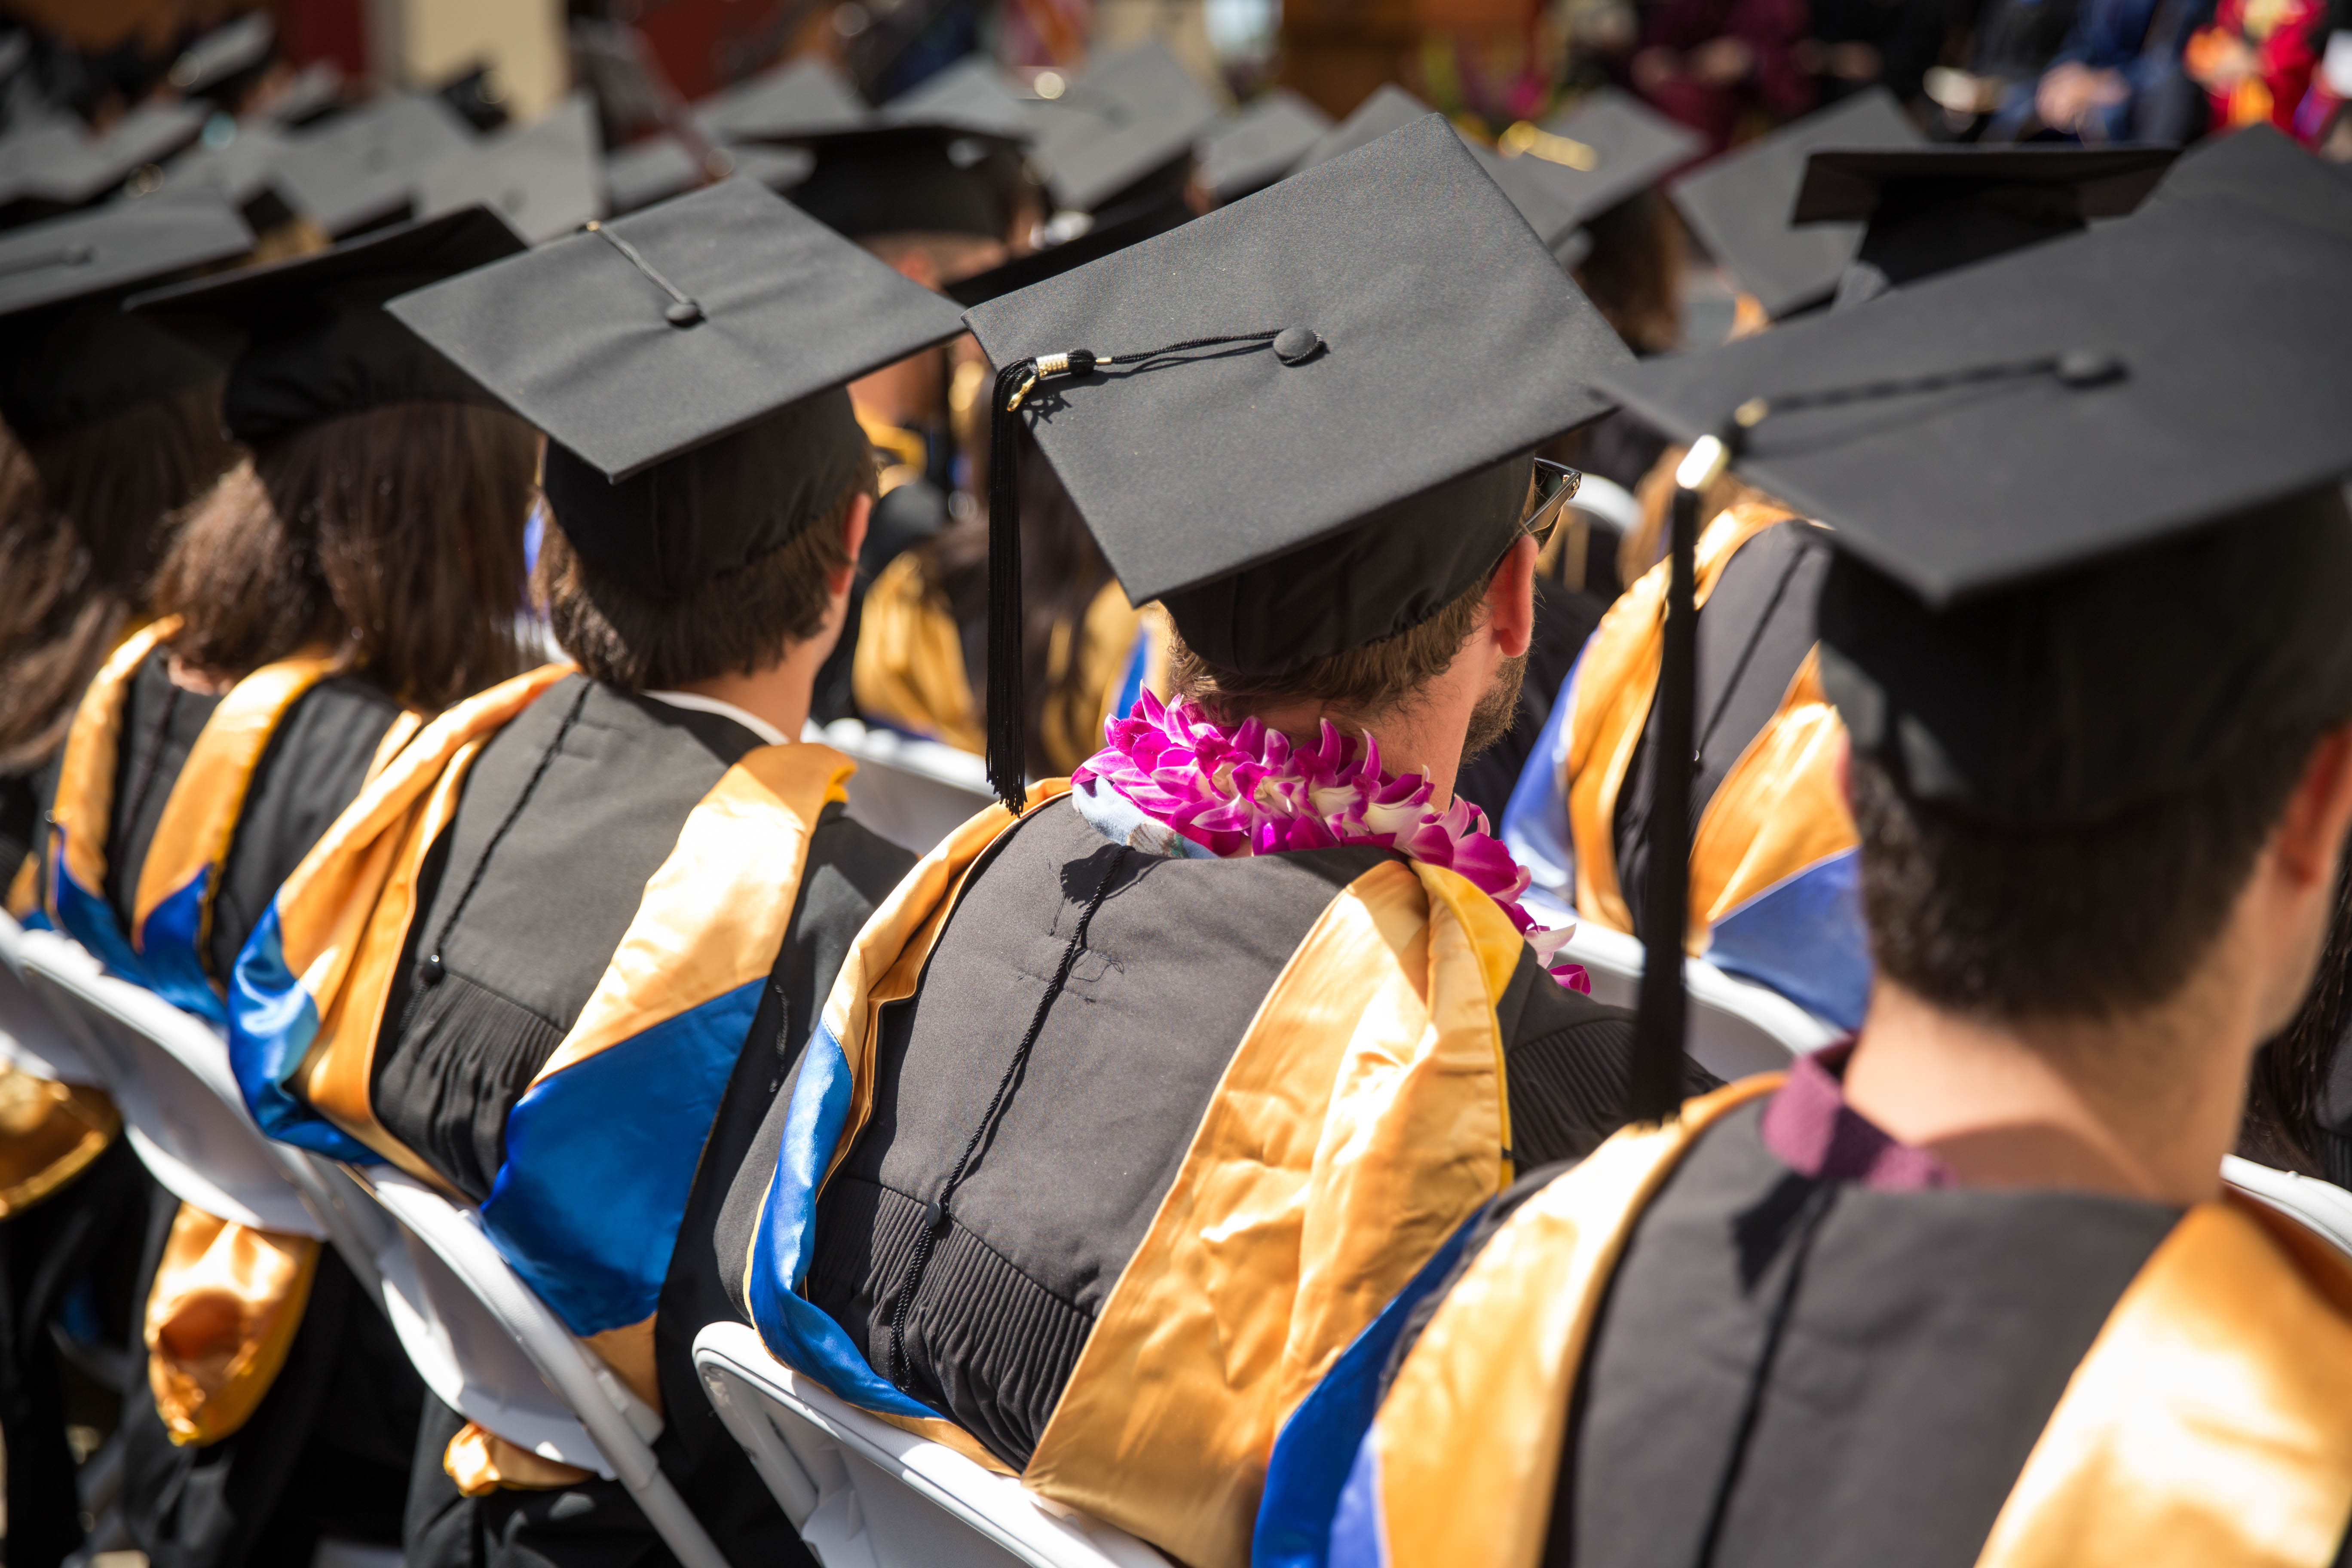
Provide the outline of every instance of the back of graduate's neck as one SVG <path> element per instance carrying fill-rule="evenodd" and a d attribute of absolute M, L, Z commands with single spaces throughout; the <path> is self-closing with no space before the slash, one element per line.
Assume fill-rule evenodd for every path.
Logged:
<path fill-rule="evenodd" d="M 2161 1005 L 2118 1017 L 1998 1020 L 1948 1011 L 1882 976 L 1843 1078 L 1845 1099 L 1853 1110 L 1901 1142 L 1931 1151 L 1954 1171 L 1961 1185 L 1984 1188 L 2077 1190 L 2184 1206 L 2219 1194 L 2221 1157 L 2231 1150 L 2242 1115 L 2247 1073 L 2259 1030 L 2242 998 L 2208 967 Z"/>

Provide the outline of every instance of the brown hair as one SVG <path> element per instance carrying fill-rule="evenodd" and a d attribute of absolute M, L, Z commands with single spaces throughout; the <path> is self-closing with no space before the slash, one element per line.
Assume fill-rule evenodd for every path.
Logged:
<path fill-rule="evenodd" d="M 1622 203 L 1586 223 L 1593 247 L 1575 269 L 1576 279 L 1602 316 L 1637 354 L 1654 354 L 1677 347 L 1682 331 L 1680 296 L 1685 248 L 1681 226 L 1654 189 Z"/>
<path fill-rule="evenodd" d="M 657 597 L 577 553 L 557 524 L 546 528 L 532 581 L 532 595 L 547 614 L 555 640 L 590 678 L 629 692 L 673 689 L 728 673 L 752 674 L 778 660 L 789 646 L 819 636 L 830 607 L 829 574 L 851 564 L 842 531 L 856 496 L 871 493 L 870 479 L 852 485 L 830 510 L 783 545 L 736 570 L 719 574 L 678 597 Z"/>
<path fill-rule="evenodd" d="M 308 647 L 334 646 L 345 668 L 361 672 L 404 703 L 435 710 L 512 674 L 522 663 L 515 625 L 523 605 L 522 526 L 530 502 L 538 438 L 526 424 L 504 410 L 438 402 L 394 404 L 321 421 L 268 443 L 222 479 L 193 513 L 157 579 L 157 608 L 184 617 L 171 644 L 181 659 L 214 678 L 236 679 Z"/>
<path fill-rule="evenodd" d="M 1191 649 L 1179 634 L 1171 639 L 1170 675 L 1177 690 L 1230 721 L 1294 702 L 1313 701 L 1361 719 L 1407 707 L 1424 686 L 1449 668 L 1469 638 L 1485 624 L 1491 573 L 1424 621 L 1395 636 L 1268 675 L 1247 675 L 1217 667 Z"/>
<path fill-rule="evenodd" d="M 218 379 L 210 379 L 78 426 L 20 441 L 0 434 L 0 772 L 20 771 L 45 757 L 61 740 L 75 701 L 131 617 L 145 608 L 156 563 L 178 522 L 177 513 L 235 459 L 236 449 L 220 429 Z"/>
<path fill-rule="evenodd" d="M 1864 911 L 1878 971 L 1945 1011 L 1996 1021 L 2119 1017 L 2160 1004 L 2176 992 L 2213 942 L 2310 757 L 2316 736 L 2306 732 L 2248 747 L 2203 783 L 2088 827 L 2026 832 L 1992 826 L 1906 795 L 1881 761 L 1857 751 L 1850 762 L 1850 791 L 1860 842 Z"/>

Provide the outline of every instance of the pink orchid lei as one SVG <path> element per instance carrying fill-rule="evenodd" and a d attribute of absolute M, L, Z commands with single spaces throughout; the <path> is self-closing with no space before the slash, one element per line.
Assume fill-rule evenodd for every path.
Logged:
<path fill-rule="evenodd" d="M 1531 879 L 1489 830 L 1483 811 L 1458 797 L 1443 814 L 1429 809 L 1432 786 L 1423 774 L 1385 775 L 1373 738 L 1349 739 L 1325 720 L 1316 746 L 1296 745 L 1253 717 L 1236 727 L 1222 724 L 1185 698 L 1165 705 L 1146 689 L 1129 716 L 1106 722 L 1106 746 L 1072 773 L 1072 786 L 1108 785 L 1150 817 L 1219 858 L 1364 843 L 1391 848 L 1418 862 L 1449 868 L 1493 898 L 1558 980 L 1575 990 L 1590 992 L 1589 977 L 1581 966 L 1554 960 L 1574 928 L 1550 930 L 1538 925 L 1518 901 Z"/>

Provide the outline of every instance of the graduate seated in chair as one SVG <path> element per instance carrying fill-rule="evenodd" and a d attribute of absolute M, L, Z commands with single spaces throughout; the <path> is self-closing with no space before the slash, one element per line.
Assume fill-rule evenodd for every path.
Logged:
<path fill-rule="evenodd" d="M 329 825 L 434 710 L 513 674 L 535 437 L 383 314 L 384 298 L 522 248 L 500 220 L 477 208 L 295 260 L 205 278 L 134 299 L 133 324 L 235 348 L 215 416 L 250 452 L 190 510 L 157 574 L 154 619 L 116 648 L 82 697 L 55 774 L 44 888 L 51 918 L 114 971 L 217 1026 L 236 953 L 278 889 Z M 254 1231 L 184 1203 L 163 1207 L 142 1288 L 149 1398 L 131 1401 L 122 1509 L 135 1542 L 154 1559 L 197 1567 L 299 1549 L 321 1534 L 394 1544 L 399 1537 L 405 1451 L 413 1446 L 423 1391 L 383 1317 L 337 1256 L 314 1239 Z"/>
<path fill-rule="evenodd" d="M 1070 780 L 1026 785 L 1018 683 L 991 680 L 989 759 L 1004 801 L 939 847 L 867 925 L 726 1210 L 718 1252 L 748 1262 L 740 1299 L 775 1355 L 836 1394 L 1205 1568 L 1244 1563 L 1265 1453 L 1290 1408 L 1378 1306 L 1523 1164 L 1579 1156 L 1613 1130 L 1628 1041 L 1623 1016 L 1572 990 L 1516 901 L 1524 879 L 1450 787 L 1461 762 L 1507 720 L 1529 627 L 1532 562 L 1569 487 L 1527 456 L 1542 440 L 1606 409 L 1586 379 L 1630 357 L 1441 119 L 1433 115 L 1184 228 L 976 310 L 967 318 L 996 364 L 994 464 L 1013 463 L 1026 425 L 1132 600 L 1161 599 L 1179 637 L 1180 702 L 1143 699 Z M 1019 671 L 1019 560 L 991 585 L 991 671 Z M 1017 550 L 1019 475 L 999 471 L 992 525 Z"/>
<path fill-rule="evenodd" d="M 2330 1242 L 2221 1187 L 2257 1048 L 2296 1016 L 2329 931 L 2352 807 L 2352 429 L 2313 412 L 2352 397 L 2352 367 L 2320 346 L 2352 330 L 2339 282 L 2352 258 L 2352 189 L 2280 136 L 2248 134 L 2185 156 L 2162 207 L 1853 313 L 1606 382 L 1684 437 L 1708 436 L 1754 395 L 1738 463 L 1757 484 L 1808 497 L 1836 531 L 1819 614 L 1823 690 L 1843 719 L 1876 992 L 1856 1039 L 1624 1132 L 1572 1170 L 1532 1175 L 1481 1220 L 1443 1288 L 1391 1307 L 1409 1326 L 1362 1445 L 1276 1455 L 1259 1560 L 1390 1565 L 2147 1563 L 2342 1563 L 2352 1511 L 2352 1267 Z M 2217 442 L 2207 419 L 2212 375 L 2226 373 L 2254 438 Z"/>
<path fill-rule="evenodd" d="M 748 180 L 733 180 L 404 297 L 393 313 L 547 432 L 543 485 L 551 516 L 533 579 L 556 641 L 572 658 L 520 677 L 443 715 L 353 804 L 281 893 L 239 963 L 232 1054 L 264 1129 L 308 1147 L 397 1167 L 478 1208 L 487 1232 L 520 1276 L 666 1422 L 657 1451 L 682 1494 L 735 1562 L 797 1558 L 798 1541 L 712 1413 L 687 1360 L 694 1331 L 728 1310 L 708 1247 L 673 1247 L 687 1215 L 698 1240 L 857 929 L 912 860 L 844 815 L 849 760 L 799 739 L 816 671 L 837 636 L 875 483 L 871 455 L 842 384 L 959 330 L 955 310 Z M 406 1547 L 410 1563 L 631 1561 L 658 1542 L 620 1484 L 566 1469 L 436 1405 L 420 1436 Z M 630 347 L 619 373 L 583 320 Z"/>

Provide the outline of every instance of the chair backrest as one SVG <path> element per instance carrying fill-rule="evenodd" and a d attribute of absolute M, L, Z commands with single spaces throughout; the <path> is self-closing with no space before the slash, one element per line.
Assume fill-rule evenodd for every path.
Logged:
<path fill-rule="evenodd" d="M 55 931 L 26 931 L 17 944 L 26 982 L 34 994 L 75 1030 L 87 1060 L 97 1068 L 124 1120 L 127 1135 L 156 1179 L 177 1196 L 218 1217 L 257 1228 L 325 1239 L 330 1233 L 299 1195 L 283 1159 L 253 1124 L 231 1075 L 224 1039 L 210 1026 L 142 988 L 102 973 L 93 957 Z"/>
<path fill-rule="evenodd" d="M 103 1075 L 86 1059 L 71 1031 L 28 985 L 23 975 L 22 944 L 26 932 L 15 919 L 0 911 L 0 1058 L 29 1074 L 53 1081 L 105 1089 Z"/>
<path fill-rule="evenodd" d="M 1769 988 L 1727 973 L 1703 959 L 1685 958 L 1688 1054 L 1711 1071 L 1727 1079 L 1786 1067 L 1790 1058 L 1834 1043 L 1843 1033 Z M 1635 1006 L 1644 955 L 1638 938 L 1581 921 L 1563 955 L 1587 968 L 1595 999 L 1628 1008 Z"/>
<path fill-rule="evenodd" d="M 994 802 L 981 758 L 945 745 L 867 727 L 852 719 L 823 727 L 810 726 L 805 738 L 830 745 L 856 760 L 859 770 L 847 785 L 849 814 L 875 832 L 919 855 L 927 852 L 955 828 Z"/>
<path fill-rule="evenodd" d="M 2264 1166 L 2232 1154 L 2222 1159 L 2221 1173 L 2225 1183 L 2234 1190 L 2294 1219 L 2348 1255 L 2352 1255 L 2352 1192 L 2323 1180 Z"/>
<path fill-rule="evenodd" d="M 1013 1479 L 990 1470 L 952 1449 L 901 1430 L 848 1405 L 773 1360 L 752 1329 L 739 1323 L 712 1323 L 697 1334 L 697 1368 L 715 1407 L 824 1568 L 1169 1568 L 1168 1559 L 1134 1536 L 1066 1509 L 1049 1508 Z"/>

